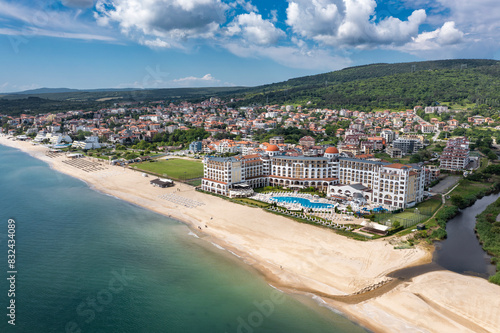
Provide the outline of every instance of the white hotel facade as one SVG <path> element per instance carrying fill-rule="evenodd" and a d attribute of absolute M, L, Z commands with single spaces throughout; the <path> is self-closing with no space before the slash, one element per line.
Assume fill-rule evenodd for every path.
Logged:
<path fill-rule="evenodd" d="M 407 208 L 423 200 L 423 192 L 425 179 L 424 170 L 417 167 L 378 161 L 340 157 L 338 150 L 334 147 L 328 148 L 323 157 L 291 156 L 285 156 L 280 153 L 278 147 L 270 144 L 265 154 L 258 154 L 226 158 L 216 157 L 204 157 L 204 176 L 202 180 L 202 190 L 227 196 L 234 194 L 231 190 L 245 184 L 253 188 L 268 186 L 277 186 L 293 188 L 315 187 L 327 192 L 329 196 L 343 197 L 352 195 L 344 190 L 354 184 L 357 188 L 361 186 L 365 188 L 362 192 L 365 199 L 375 203 L 400 208 Z"/>

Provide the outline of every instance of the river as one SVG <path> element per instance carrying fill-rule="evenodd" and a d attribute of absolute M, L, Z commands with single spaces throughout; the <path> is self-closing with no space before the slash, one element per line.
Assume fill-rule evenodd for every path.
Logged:
<path fill-rule="evenodd" d="M 476 201 L 472 206 L 460 211 L 458 215 L 452 219 L 447 223 L 446 230 L 448 235 L 447 239 L 435 243 L 436 249 L 433 260 L 437 264 L 444 268 L 458 273 L 476 275 L 486 278 L 495 273 L 495 266 L 490 263 L 491 257 L 483 250 L 474 231 L 476 223 L 476 216 L 485 210 L 487 206 L 494 202 L 500 197 L 500 193 L 486 196 Z"/>
<path fill-rule="evenodd" d="M 393 272 L 388 276 L 405 280 L 432 271 L 441 270 L 445 269 L 462 274 L 472 275 L 487 278 L 491 275 L 495 274 L 496 268 L 490 261 L 491 257 L 483 250 L 474 231 L 476 220 L 476 216 L 485 210 L 487 206 L 494 202 L 500 197 L 500 193 L 486 196 L 476 201 L 472 206 L 460 211 L 458 215 L 447 222 L 446 230 L 448 235 L 446 239 L 442 241 L 435 242 L 435 250 L 432 262 L 428 264 L 406 268 Z"/>

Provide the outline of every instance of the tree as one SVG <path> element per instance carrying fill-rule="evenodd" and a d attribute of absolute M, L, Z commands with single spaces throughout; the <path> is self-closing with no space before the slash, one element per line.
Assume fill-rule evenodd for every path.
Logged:
<path fill-rule="evenodd" d="M 418 154 L 414 154 L 412 155 L 411 156 L 409 162 L 412 163 L 418 163 L 422 161 L 422 159 L 420 155 Z"/>
<path fill-rule="evenodd" d="M 498 158 L 497 154 L 492 151 L 490 151 L 487 155 L 488 159 L 492 160 L 496 160 Z"/>
<path fill-rule="evenodd" d="M 453 205 L 461 209 L 466 208 L 467 206 L 465 201 L 462 196 L 458 195 L 455 195 L 451 196 L 451 201 Z"/>

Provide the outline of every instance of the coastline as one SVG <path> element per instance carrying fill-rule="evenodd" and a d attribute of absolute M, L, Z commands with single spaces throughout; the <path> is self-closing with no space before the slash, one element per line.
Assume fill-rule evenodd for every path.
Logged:
<path fill-rule="evenodd" d="M 116 166 L 103 166 L 104 170 L 87 172 L 64 163 L 64 156 L 51 158 L 45 155 L 47 148 L 33 145 L 29 142 L 12 141 L 0 136 L 0 144 L 21 150 L 49 164 L 53 169 L 84 181 L 91 188 L 103 193 L 176 219 L 188 225 L 197 236 L 232 253 L 257 270 L 272 286 L 289 293 L 320 297 L 317 302 L 323 301 L 329 306 L 371 330 L 377 332 L 448 332 L 494 332 L 500 325 L 500 288 L 480 278 L 465 276 L 447 271 L 432 272 L 421 275 L 409 281 L 388 281 L 387 274 L 401 268 L 418 265 L 430 261 L 431 252 L 421 247 L 396 251 L 387 239 L 362 242 L 346 238 L 331 231 L 301 223 L 254 208 L 231 203 L 220 198 L 197 192 L 189 185 L 179 184 L 172 188 L 163 189 L 151 186 L 148 178 L 143 177 L 140 172 Z M 366 294 L 366 298 L 353 303 L 340 300 L 379 283 L 384 286 Z M 177 196 L 202 205 L 194 207 L 187 207 L 160 197 L 166 194 Z"/>

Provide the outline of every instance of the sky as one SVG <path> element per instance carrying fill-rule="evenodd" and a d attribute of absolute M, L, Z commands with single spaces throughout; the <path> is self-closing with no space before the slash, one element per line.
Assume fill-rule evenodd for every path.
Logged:
<path fill-rule="evenodd" d="M 44 87 L 86 89 L 109 88 L 160 88 L 222 86 L 251 86 L 283 81 L 290 78 L 327 72 L 353 66 L 382 62 L 387 63 L 462 58 L 500 59 L 500 5 L 497 0 L 288 0 L 108 0 L 10 1 L 0 0 L 0 92 L 13 92 Z"/>

